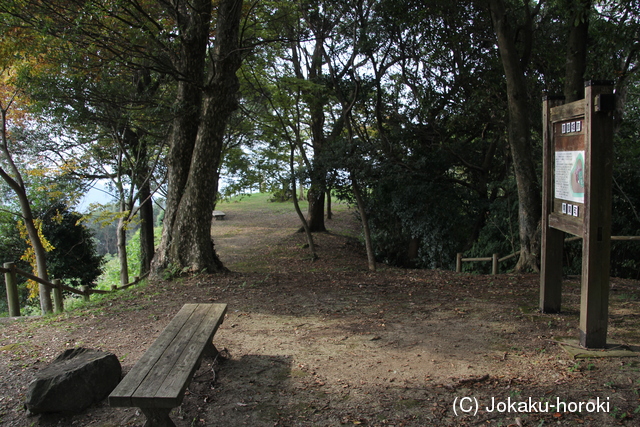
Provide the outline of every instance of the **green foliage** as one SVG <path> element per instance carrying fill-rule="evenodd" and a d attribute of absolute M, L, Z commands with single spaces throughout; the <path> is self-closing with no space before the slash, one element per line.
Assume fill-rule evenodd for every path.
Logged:
<path fill-rule="evenodd" d="M 638 143 L 640 136 L 640 81 L 632 86 L 632 90 L 628 99 L 629 103 L 624 120 L 616 137 L 614 144 L 613 198 L 612 205 L 613 212 L 612 235 L 625 236 L 640 236 L 640 169 L 637 162 L 640 157 L 640 147 Z M 611 249 L 611 274 L 615 276 L 640 279 L 640 241 L 613 241 Z"/>
<path fill-rule="evenodd" d="M 99 288 L 109 289 L 113 286 L 121 286 L 120 277 L 120 265 L 118 257 L 113 255 L 106 255 L 104 260 L 106 260 L 103 274 L 98 279 Z M 138 274 L 136 270 L 139 268 L 139 263 L 136 263 L 134 257 L 128 254 L 128 258 L 129 274 L 131 278 Z M 127 249 L 132 248 L 128 243 Z M 138 232 L 135 236 L 139 236 Z"/>
<path fill-rule="evenodd" d="M 493 202 L 487 202 L 484 207 L 485 211 L 484 224 L 472 246 L 466 251 L 462 251 L 465 257 L 475 258 L 480 257 L 490 257 L 495 253 L 502 257 L 519 252 L 518 217 L 518 203 L 515 182 L 509 180 L 502 183 L 498 191 L 499 195 Z M 476 262 L 462 264 L 463 271 L 487 274 L 491 272 L 491 262 Z M 518 257 L 502 262 L 499 267 L 501 272 L 508 271 L 514 267 Z"/>
<path fill-rule="evenodd" d="M 248 191 L 257 190 L 262 193 L 278 191 L 286 181 L 287 171 L 287 155 L 277 148 L 267 144 L 254 144 L 250 151 L 247 146 L 229 148 L 225 154 L 223 168 L 225 186 L 222 192 L 222 197 L 228 197 Z"/>
<path fill-rule="evenodd" d="M 97 254 L 93 236 L 86 226 L 82 223 L 82 216 L 70 210 L 65 204 L 57 203 L 39 215 L 43 222 L 43 234 L 55 248 L 47 254 L 47 266 L 51 277 L 61 279 L 65 284 L 76 287 L 83 286 L 94 287 L 96 279 L 102 273 L 102 257 Z"/>
<path fill-rule="evenodd" d="M 450 269 L 457 250 L 463 243 L 469 230 L 465 223 L 465 203 L 453 190 L 452 186 L 443 183 L 423 180 L 418 176 L 409 177 L 404 176 L 400 185 L 391 175 L 373 189 L 368 202 L 371 228 L 377 259 L 395 265 L 410 267 L 433 268 L 445 268 Z M 411 255 L 410 248 L 412 244 L 417 245 L 417 252 Z"/>
<path fill-rule="evenodd" d="M 98 287 L 104 289 L 109 289 L 113 286 L 120 286 L 120 264 L 117 255 L 108 254 L 104 256 L 105 261 L 102 273 L 97 280 Z M 140 275 L 140 233 L 137 229 L 127 241 L 127 254 L 129 271 L 129 277 L 133 278 Z M 162 227 L 154 227 L 155 240 L 159 241 L 162 230 Z"/>
<path fill-rule="evenodd" d="M 69 210 L 65 203 L 56 203 L 40 213 L 43 234 L 55 248 L 47 254 L 47 266 L 51 278 L 61 279 L 66 285 L 73 286 L 87 285 L 91 287 L 95 286 L 96 278 L 101 274 L 102 258 L 96 254 L 92 235 L 82 223 L 82 216 Z M 0 263 L 13 262 L 21 269 L 28 271 L 32 270 L 28 263 L 20 259 L 27 246 L 25 240 L 20 237 L 16 223 L 16 217 L 8 212 L 0 210 Z M 28 290 L 24 284 L 26 280 L 18 275 L 18 288 L 20 295 L 20 306 L 26 310 L 30 310 L 29 305 L 35 302 L 28 299 Z M 3 297 L 0 301 L 0 311 L 6 311 L 6 303 Z M 4 295 L 4 276 L 2 290 Z"/>
<path fill-rule="evenodd" d="M 271 192 L 275 200 L 290 198 L 290 176 L 326 185 L 346 200 L 353 201 L 352 179 L 362 188 L 378 260 L 404 266 L 451 268 L 456 251 L 472 257 L 504 256 L 519 251 L 517 191 L 508 139 L 505 79 L 486 2 L 367 0 L 356 2 L 257 2 L 246 17 L 244 66 L 239 74 L 242 88 L 242 113 L 233 117 L 226 136 L 222 169 L 210 173 L 223 177 L 223 197 L 252 191 Z M 90 174 L 118 171 L 121 189 L 137 187 L 148 175 L 140 171 L 166 154 L 162 146 L 179 105 L 170 106 L 176 90 L 171 58 L 177 45 L 173 14 L 153 4 L 127 6 L 127 0 L 104 16 L 95 4 L 54 16 L 38 2 L 25 9 L 20 1 L 10 0 L 0 10 L 11 11 L 4 24 L 8 30 L 18 28 L 41 41 L 32 48 L 40 66 L 25 61 L 18 75 L 33 99 L 33 108 L 51 123 L 51 127 L 15 129 L 21 163 L 44 150 L 66 160 L 65 169 Z M 506 3 L 528 89 L 534 162 L 540 176 L 540 99 L 543 93 L 561 94 L 565 78 L 567 34 L 578 23 L 589 19 L 589 52 L 585 79 L 614 78 L 626 112 L 616 118 L 613 212 L 613 235 L 640 235 L 640 171 L 635 162 L 639 158 L 640 88 L 637 75 L 640 20 L 636 1 L 600 2 L 596 13 L 574 8 L 586 3 L 563 1 Z M 72 179 L 60 188 L 52 185 L 67 179 L 64 173 L 51 180 L 44 163 L 30 166 L 29 187 L 43 190 L 29 195 L 41 213 L 51 204 L 51 194 L 77 194 Z M 640 278 L 640 243 L 618 241 L 612 245 L 612 274 Z M 0 255 L 10 258 L 21 242 L 14 241 L 10 224 L 0 230 Z M 580 243 L 565 245 L 565 272 L 580 272 Z M 131 269 L 137 268 L 138 237 L 131 226 L 128 248 Z M 100 241 L 115 239 L 114 215 L 110 215 Z M 102 280 L 118 283 L 116 261 L 112 259 Z M 491 265 L 478 263 L 464 265 L 466 271 L 488 272 Z M 291 146 L 296 147 L 295 171 L 290 171 L 288 163 Z M 99 253 L 116 253 L 113 244 Z M 513 268 L 515 258 L 500 269 Z"/>
<path fill-rule="evenodd" d="M 97 251 L 100 255 L 113 254 L 117 253 L 117 226 L 119 218 L 128 218 L 128 212 L 120 213 L 117 203 L 105 204 L 107 205 L 94 204 L 89 207 L 89 213 L 85 219 L 85 224 L 91 231 L 95 237 Z M 127 238 L 131 238 L 139 224 L 134 220 L 132 224 L 127 224 L 126 232 Z"/>

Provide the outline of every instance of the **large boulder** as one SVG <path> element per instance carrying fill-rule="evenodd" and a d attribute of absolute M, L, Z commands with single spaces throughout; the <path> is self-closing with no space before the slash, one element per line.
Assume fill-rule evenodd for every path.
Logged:
<path fill-rule="evenodd" d="M 106 398 L 117 385 L 121 379 L 122 369 L 118 359 L 115 355 L 97 350 L 82 348 L 74 348 L 66 351 L 55 359 L 51 364 L 37 373 L 35 379 L 30 383 L 25 406 L 32 414 L 49 413 L 76 413 Z"/>

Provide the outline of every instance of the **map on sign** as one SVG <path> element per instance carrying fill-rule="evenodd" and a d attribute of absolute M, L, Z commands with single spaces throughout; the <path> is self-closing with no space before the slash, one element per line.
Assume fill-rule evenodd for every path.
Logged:
<path fill-rule="evenodd" d="M 584 203 L 584 151 L 555 151 L 555 198 L 569 201 L 577 203 Z"/>

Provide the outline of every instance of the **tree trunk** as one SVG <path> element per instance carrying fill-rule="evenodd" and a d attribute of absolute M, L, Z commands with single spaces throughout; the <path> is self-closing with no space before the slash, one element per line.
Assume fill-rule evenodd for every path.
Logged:
<path fill-rule="evenodd" d="M 211 235 L 211 213 L 215 204 L 217 185 L 217 172 L 221 157 L 223 136 L 228 118 L 237 107 L 236 96 L 239 86 L 236 74 L 241 62 L 238 44 L 242 0 L 223 0 L 219 2 L 215 46 L 210 72 L 205 82 L 204 68 L 211 16 L 211 2 L 207 0 L 198 0 L 192 3 L 195 10 L 182 11 L 187 19 L 183 33 L 180 68 L 190 77 L 188 81 L 180 79 L 177 104 L 188 117 L 175 118 L 169 158 L 167 206 L 161 243 L 153 263 L 154 274 L 169 266 L 182 271 L 195 272 L 205 270 L 211 273 L 225 270 L 215 251 Z"/>
<path fill-rule="evenodd" d="M 323 96 L 317 91 L 311 91 L 308 95 L 311 135 L 315 161 L 311 173 L 311 185 L 307 194 L 308 200 L 308 224 L 311 232 L 322 232 L 326 231 L 324 219 L 325 193 L 325 173 L 324 168 L 318 160 L 322 153 L 325 146 L 325 117 L 324 113 L 325 101 Z M 316 34 L 317 38 L 309 69 L 309 80 L 315 83 L 321 78 L 322 74 L 323 55 L 324 33 Z"/>
<path fill-rule="evenodd" d="M 502 0 L 490 0 L 491 13 L 507 84 L 508 111 L 509 119 L 508 132 L 518 192 L 519 210 L 520 257 L 516 266 L 516 271 L 539 270 L 540 237 L 539 230 L 541 215 L 541 198 L 539 186 L 531 153 L 531 141 L 529 112 L 530 108 L 524 72 L 519 54 L 516 48 L 514 33 L 510 26 Z"/>
<path fill-rule="evenodd" d="M 23 206 L 23 198 L 26 202 L 26 192 L 23 197 L 19 195 L 19 196 L 24 218 L 23 218 L 36 259 L 37 272 L 37 276 L 45 281 L 49 281 L 46 258 L 46 251 L 41 241 L 36 227 L 35 227 L 30 207 L 29 208 L 28 218 L 25 214 L 25 210 Z M 51 288 L 39 283 L 39 294 L 41 310 L 42 314 L 53 313 L 53 306 L 51 296 Z"/>
<path fill-rule="evenodd" d="M 142 276 L 150 271 L 151 263 L 154 253 L 154 232 L 153 209 L 153 201 L 151 197 L 151 190 L 148 178 L 139 187 L 139 201 L 140 207 L 139 211 L 140 219 L 140 275 Z"/>
<path fill-rule="evenodd" d="M 371 271 L 376 271 L 376 265 L 371 236 L 367 213 L 366 213 L 364 200 L 358 184 L 351 172 L 350 180 L 351 178 L 353 192 L 356 199 L 359 214 L 362 223 L 368 262 L 368 269 Z"/>
<path fill-rule="evenodd" d="M 130 130 L 132 151 L 136 153 L 133 169 L 132 180 L 137 190 L 137 198 L 139 206 L 138 213 L 140 222 L 139 237 L 139 247 L 140 255 L 139 274 L 142 276 L 149 272 L 155 249 L 154 244 L 154 231 L 153 204 L 150 180 L 151 179 L 150 162 L 146 138 L 138 133 Z M 136 203 L 132 199 L 131 206 Z"/>
<path fill-rule="evenodd" d="M 2 146 L 1 150 L 6 162 L 9 166 L 15 177 L 11 177 L 0 164 L 0 175 L 14 192 L 18 198 L 22 216 L 36 260 L 37 272 L 33 272 L 40 278 L 49 281 L 46 260 L 46 252 L 39 235 L 38 230 L 34 223 L 33 215 L 26 189 L 22 176 L 14 161 L 8 148 L 7 123 L 7 113 L 11 103 L 7 107 L 1 106 L 0 109 L 2 122 L 1 127 Z M 51 289 L 45 285 L 39 284 L 39 294 L 41 310 L 42 314 L 53 313 L 53 306 L 51 296 Z"/>
<path fill-rule="evenodd" d="M 128 264 L 128 260 L 126 244 L 126 231 L 124 214 L 126 211 L 124 207 L 124 203 L 121 203 L 120 216 L 118 220 L 117 227 L 117 250 L 120 267 L 120 279 L 121 287 L 129 283 Z"/>
<path fill-rule="evenodd" d="M 161 241 L 152 263 L 152 271 L 157 274 L 174 262 L 170 255 L 175 240 L 179 241 L 181 237 L 174 234 L 174 223 L 187 180 L 199 124 L 202 95 L 201 87 L 204 80 L 204 71 L 211 16 L 211 3 L 204 0 L 196 0 L 192 9 L 184 2 L 179 2 L 179 7 L 174 10 L 176 22 L 180 23 L 179 56 L 175 61 L 175 66 L 182 77 L 178 80 L 175 107 L 176 114 L 173 120 L 172 131 L 167 159 L 167 196 Z"/>
<path fill-rule="evenodd" d="M 309 225 L 302 212 L 299 205 L 297 193 L 296 188 L 296 180 L 294 170 L 294 163 L 295 145 L 291 143 L 290 158 L 291 184 L 291 191 L 294 193 L 292 198 L 295 210 L 302 224 L 302 229 L 305 233 L 307 240 L 309 249 L 311 253 L 312 260 L 316 260 L 318 257 L 315 247 L 315 243 Z"/>
<path fill-rule="evenodd" d="M 564 90 L 565 102 L 570 103 L 584 98 L 584 75 L 586 68 L 587 49 L 588 43 L 589 15 L 591 7 L 591 0 L 580 0 L 575 7 L 575 11 L 570 16 L 570 29 L 567 49 L 566 60 L 565 81 Z"/>
<path fill-rule="evenodd" d="M 26 192 L 22 186 L 14 187 L 11 182 L 7 181 L 17 195 L 21 209 L 23 221 L 32 247 L 34 251 L 37 271 L 34 272 L 38 277 L 46 281 L 49 280 L 47 268 L 46 255 L 46 251 L 40 239 L 37 227 L 35 225 L 31 209 Z M 43 314 L 53 313 L 53 306 L 51 298 L 51 289 L 43 284 L 39 284 L 39 296 L 42 315 Z M 5 180 L 10 177 L 0 168 L 0 173 Z M 18 184 L 13 179 L 12 182 Z"/>
<path fill-rule="evenodd" d="M 324 221 L 325 191 L 321 188 L 322 184 L 320 183 L 314 183 L 307 192 L 308 202 L 308 217 L 307 221 L 311 232 L 322 232 L 326 231 L 325 221 Z"/>

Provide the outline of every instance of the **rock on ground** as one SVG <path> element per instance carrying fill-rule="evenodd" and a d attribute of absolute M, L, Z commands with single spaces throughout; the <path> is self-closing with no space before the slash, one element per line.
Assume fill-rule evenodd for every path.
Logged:
<path fill-rule="evenodd" d="M 115 355 L 97 350 L 82 348 L 75 348 L 66 351 L 55 359 L 52 363 L 38 373 L 35 379 L 30 383 L 25 404 L 26 409 L 33 414 L 50 413 L 76 413 L 106 398 L 119 382 L 121 378 L 122 370 L 118 359 Z"/>

